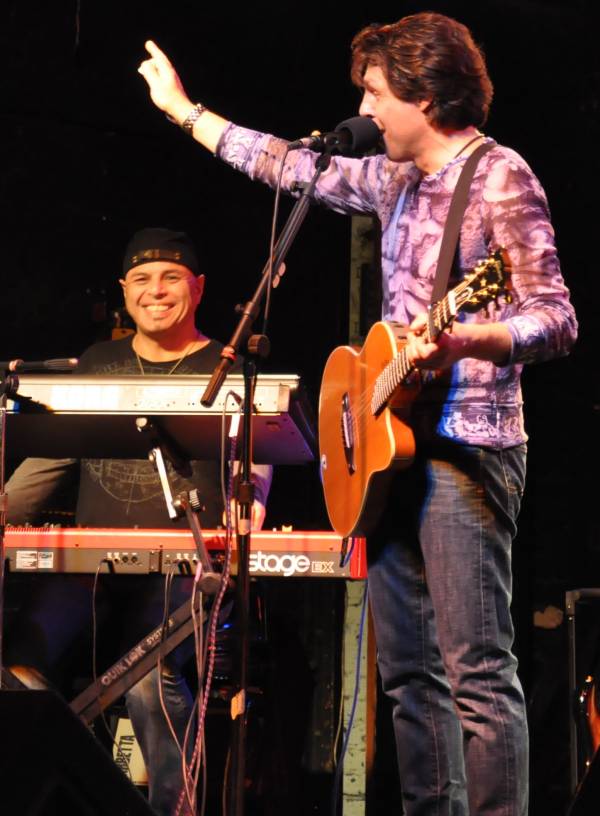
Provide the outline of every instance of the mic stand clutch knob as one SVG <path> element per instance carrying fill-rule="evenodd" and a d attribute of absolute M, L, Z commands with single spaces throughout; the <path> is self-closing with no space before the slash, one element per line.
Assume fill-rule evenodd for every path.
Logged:
<path fill-rule="evenodd" d="M 270 355 L 270 342 L 268 336 L 261 334 L 254 334 L 249 337 L 247 346 L 249 353 L 257 357 L 265 359 Z"/>

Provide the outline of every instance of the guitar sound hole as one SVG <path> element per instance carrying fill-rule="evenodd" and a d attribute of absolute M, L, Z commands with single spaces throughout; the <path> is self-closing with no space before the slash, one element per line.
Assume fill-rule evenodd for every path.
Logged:
<path fill-rule="evenodd" d="M 354 431 L 352 410 L 348 393 L 344 393 L 342 400 L 341 421 L 342 442 L 347 466 L 350 473 L 354 473 L 356 469 L 354 458 Z"/>

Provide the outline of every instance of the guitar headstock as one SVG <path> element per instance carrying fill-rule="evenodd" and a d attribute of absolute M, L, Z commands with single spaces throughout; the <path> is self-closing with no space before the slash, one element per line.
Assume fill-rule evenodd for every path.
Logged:
<path fill-rule="evenodd" d="M 485 259 L 479 262 L 465 277 L 459 286 L 462 290 L 461 295 L 461 308 L 467 311 L 477 311 L 487 304 L 497 301 L 499 297 L 503 296 L 506 303 L 512 303 L 512 296 L 510 290 L 510 275 L 512 267 L 508 254 L 504 248 L 498 248 Z"/>

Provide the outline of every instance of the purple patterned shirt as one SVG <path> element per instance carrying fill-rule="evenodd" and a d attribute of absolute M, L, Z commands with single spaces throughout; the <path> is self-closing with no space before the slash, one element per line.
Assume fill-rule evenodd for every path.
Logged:
<path fill-rule="evenodd" d="M 513 150 L 497 145 L 480 159 L 471 187 L 468 204 L 463 221 L 459 249 L 459 267 L 467 272 L 488 255 L 490 248 L 505 247 L 512 263 L 513 302 L 492 304 L 489 310 L 460 315 L 461 320 L 481 323 L 500 320 L 506 324 L 513 338 L 509 363 L 503 366 L 466 357 L 440 375 L 427 374 L 415 419 L 422 433 L 440 435 L 463 443 L 495 448 L 511 447 L 526 440 L 523 422 L 520 376 L 523 363 L 541 361 L 567 354 L 576 337 L 577 323 L 560 270 L 545 192 L 525 161 Z M 383 319 L 407 324 L 428 308 L 447 211 L 465 156 L 452 160 L 436 173 L 424 176 L 413 163 L 394 163 L 382 155 L 359 159 L 335 158 L 318 182 L 315 199 L 342 213 L 370 213 L 378 216 L 382 226 Z M 251 177 L 275 186 L 286 143 L 280 139 L 229 124 L 216 151 L 223 160 Z M 301 149 L 288 154 L 282 185 L 288 191 L 295 182 L 309 182 L 314 172 L 315 153 Z"/>

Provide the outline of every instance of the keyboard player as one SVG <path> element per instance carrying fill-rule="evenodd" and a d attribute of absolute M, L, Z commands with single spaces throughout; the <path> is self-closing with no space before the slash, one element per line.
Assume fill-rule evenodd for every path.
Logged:
<path fill-rule="evenodd" d="M 126 308 L 137 328 L 132 336 L 92 345 L 80 358 L 77 374 L 164 376 L 211 373 L 219 358 L 221 345 L 203 334 L 196 326 L 195 313 L 202 299 L 204 283 L 195 249 L 188 235 L 163 228 L 145 228 L 135 234 L 126 248 L 121 283 Z M 10 524 L 35 523 L 36 514 L 45 507 L 61 484 L 74 473 L 79 477 L 76 524 L 93 527 L 171 527 L 160 482 L 152 464 L 146 460 L 63 460 L 27 459 L 15 472 L 7 484 Z M 83 629 L 90 630 L 90 579 L 80 576 L 55 576 L 37 586 L 14 630 L 7 633 L 6 662 L 26 685 L 39 686 L 59 675 L 63 658 Z M 158 674 L 156 668 L 126 694 L 127 708 L 148 769 L 150 804 L 158 814 L 171 814 L 182 785 L 180 755 L 161 710 L 158 692 Z M 106 604 L 119 609 L 119 643 L 121 653 L 161 622 L 164 589 L 158 576 L 120 576 L 103 584 Z M 202 515 L 202 526 L 217 527 L 222 513 L 217 462 L 193 462 L 191 476 L 181 476 L 167 463 L 173 494 L 197 487 L 207 510 Z M 181 743 L 191 709 L 191 696 L 181 669 L 192 648 L 184 643 L 164 662 L 163 681 L 167 709 Z M 269 466 L 252 466 L 256 497 L 252 512 L 253 530 L 262 527 L 271 475 Z M 189 591 L 185 579 L 176 581 L 174 605 L 182 604 Z"/>

